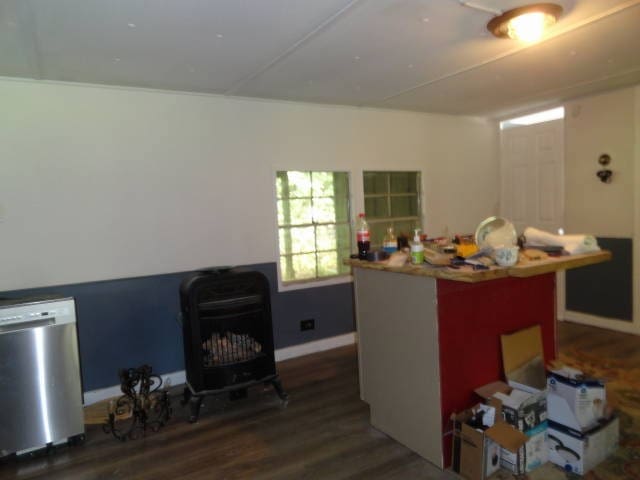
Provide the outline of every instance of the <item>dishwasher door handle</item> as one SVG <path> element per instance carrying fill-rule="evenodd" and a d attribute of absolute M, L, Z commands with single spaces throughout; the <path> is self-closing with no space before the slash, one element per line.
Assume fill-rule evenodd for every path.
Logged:
<path fill-rule="evenodd" d="M 0 335 L 7 333 L 20 331 L 23 330 L 41 327 L 45 327 L 52 326 L 56 325 L 56 321 L 55 317 L 45 319 L 38 319 L 19 323 L 15 323 L 3 326 L 0 326 Z"/>

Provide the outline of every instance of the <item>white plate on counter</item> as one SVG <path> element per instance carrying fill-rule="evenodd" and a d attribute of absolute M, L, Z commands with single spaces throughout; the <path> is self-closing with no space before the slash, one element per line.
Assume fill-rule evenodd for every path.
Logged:
<path fill-rule="evenodd" d="M 489 247 L 494 248 L 515 246 L 517 243 L 517 233 L 514 225 L 505 218 L 493 216 L 482 221 L 477 228 L 475 234 L 475 242 L 479 249 Z"/>

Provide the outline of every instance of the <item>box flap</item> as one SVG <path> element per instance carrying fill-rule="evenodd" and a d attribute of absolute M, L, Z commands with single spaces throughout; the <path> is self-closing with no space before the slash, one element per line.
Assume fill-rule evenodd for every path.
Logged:
<path fill-rule="evenodd" d="M 503 422 L 498 422 L 493 426 L 485 431 L 485 435 L 493 440 L 501 446 L 512 452 L 517 452 L 520 447 L 526 443 L 528 437 L 522 432 Z"/>
<path fill-rule="evenodd" d="M 512 409 L 520 409 L 524 405 L 528 404 L 532 399 L 532 395 L 528 392 L 514 388 L 509 395 L 505 395 L 500 392 L 496 393 L 496 397 L 501 401 L 503 405 Z"/>
<path fill-rule="evenodd" d="M 543 354 L 542 338 L 540 326 L 536 325 L 507 335 L 501 335 L 502 354 L 504 371 L 505 375 L 508 380 L 542 390 L 546 387 L 546 379 Z"/>
<path fill-rule="evenodd" d="M 482 432 L 476 430 L 469 425 L 463 424 L 461 430 L 461 442 L 460 453 L 461 457 L 460 466 L 460 475 L 467 479 L 479 480 L 483 478 L 484 437 Z"/>
<path fill-rule="evenodd" d="M 464 410 L 460 412 L 454 412 L 450 415 L 450 419 L 454 422 L 458 422 L 462 424 L 467 422 L 473 415 L 474 411 L 478 410 L 481 404 L 477 403 L 472 407 Z"/>
<path fill-rule="evenodd" d="M 493 397 L 497 393 L 503 393 L 507 395 L 510 393 L 511 389 L 505 382 L 500 381 L 497 381 L 487 384 L 475 389 L 474 392 L 484 399 L 487 400 Z"/>

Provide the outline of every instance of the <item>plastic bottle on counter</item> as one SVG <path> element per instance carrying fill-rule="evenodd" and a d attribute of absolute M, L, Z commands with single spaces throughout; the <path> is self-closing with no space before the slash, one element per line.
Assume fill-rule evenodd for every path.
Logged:
<path fill-rule="evenodd" d="M 394 252 L 398 249 L 397 239 L 394 233 L 393 227 L 388 227 L 386 235 L 384 236 L 382 248 L 384 251 L 390 254 Z"/>
<path fill-rule="evenodd" d="M 358 258 L 365 261 L 370 250 L 370 233 L 369 226 L 366 220 L 364 213 L 359 213 L 359 219 L 357 229 L 357 238 Z"/>
<path fill-rule="evenodd" d="M 419 233 L 420 229 L 414 229 L 414 237 L 411 243 L 411 260 L 412 264 L 420 265 L 424 263 L 424 247 L 421 240 Z"/>

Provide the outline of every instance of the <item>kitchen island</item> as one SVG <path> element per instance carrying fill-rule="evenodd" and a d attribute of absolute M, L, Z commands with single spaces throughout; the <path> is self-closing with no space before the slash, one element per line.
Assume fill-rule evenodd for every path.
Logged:
<path fill-rule="evenodd" d="M 556 271 L 603 262 L 611 258 L 610 252 L 603 251 L 591 254 L 555 257 L 509 267 L 492 267 L 487 270 L 475 271 L 469 267 L 458 268 L 408 265 L 392 268 L 385 264 L 349 259 L 343 261 L 353 267 L 354 275 L 360 388 L 361 398 L 370 405 L 371 424 L 441 468 L 449 466 L 451 438 L 448 434 L 450 414 L 469 407 L 478 400 L 472 391 L 477 387 L 502 378 L 500 335 L 538 324 L 542 330 L 545 361 L 555 359 L 557 352 L 556 329 Z"/>

